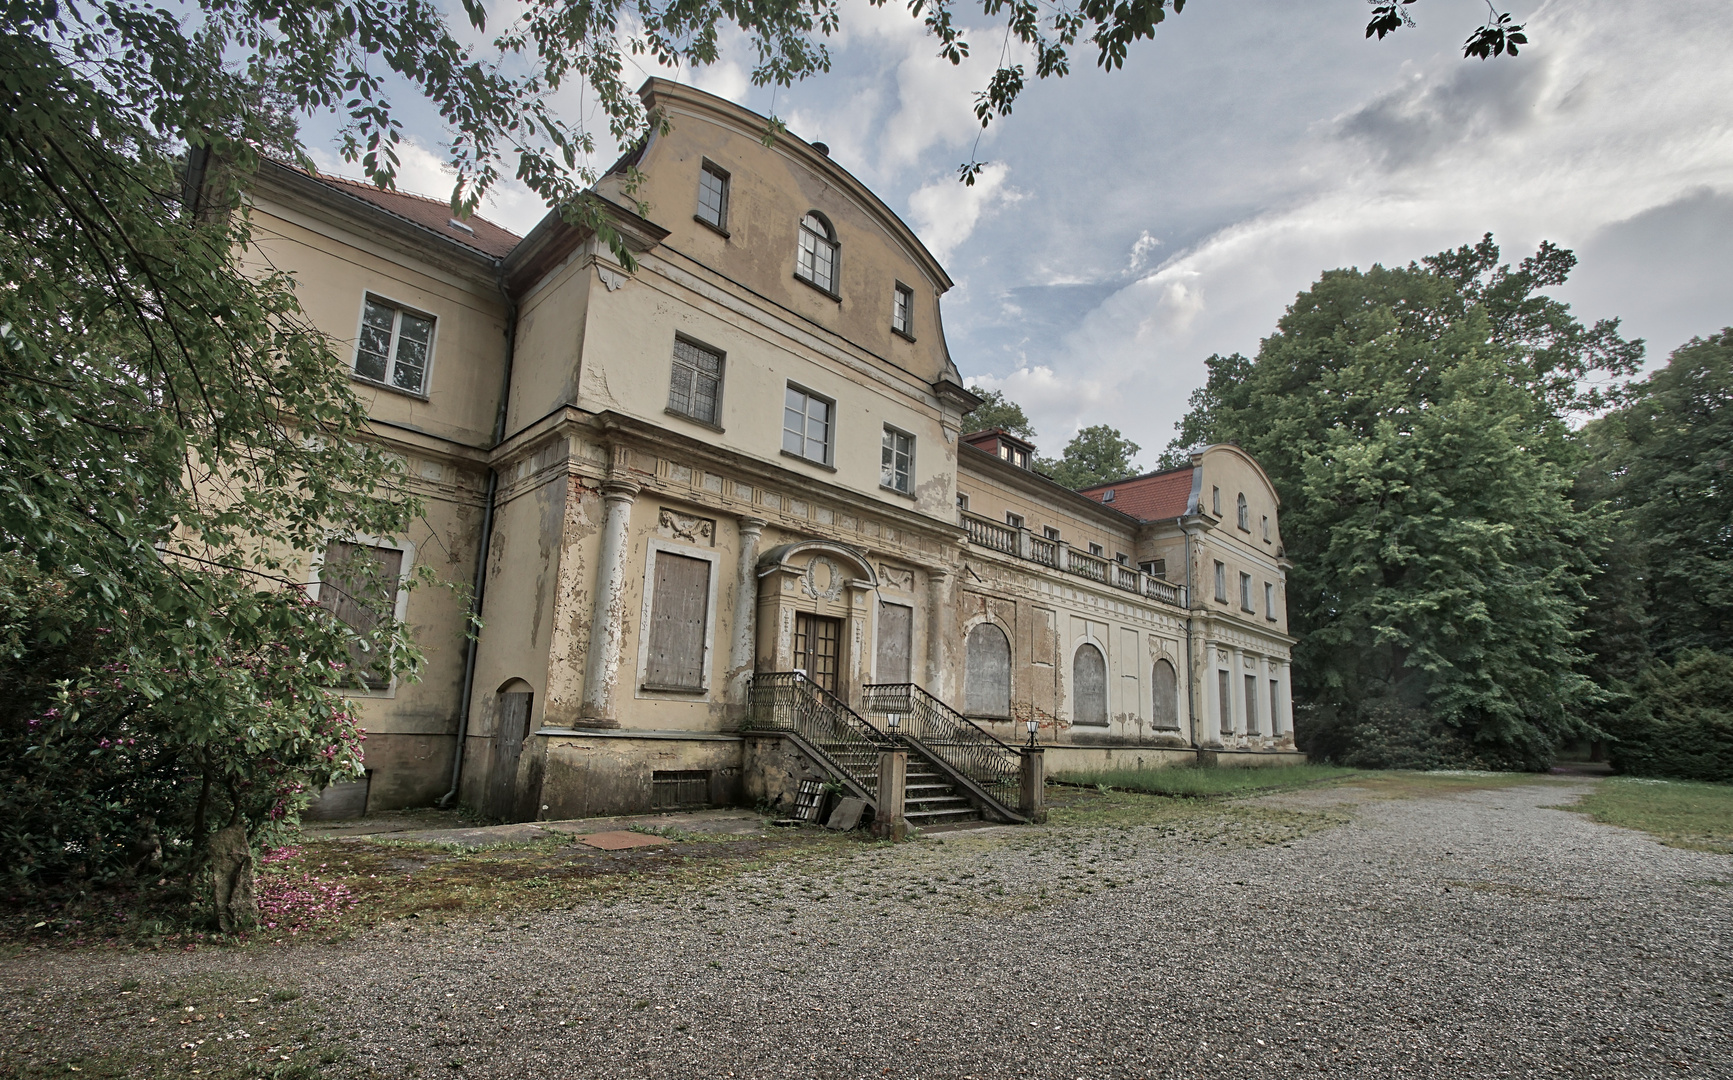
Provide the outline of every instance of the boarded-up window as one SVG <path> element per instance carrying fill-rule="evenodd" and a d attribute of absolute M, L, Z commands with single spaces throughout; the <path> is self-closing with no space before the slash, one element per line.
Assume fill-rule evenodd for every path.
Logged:
<path fill-rule="evenodd" d="M 1280 682 L 1272 678 L 1269 682 L 1269 691 L 1271 726 L 1271 734 L 1276 735 L 1282 734 L 1280 724 L 1281 711 L 1280 706 Z"/>
<path fill-rule="evenodd" d="M 965 694 L 965 712 L 970 715 L 996 717 L 1010 716 L 1010 655 L 1009 642 L 1003 631 L 993 623 L 981 623 L 971 630 L 966 642 Z"/>
<path fill-rule="evenodd" d="M 708 611 L 710 562 L 658 550 L 654 558 L 654 575 L 645 681 L 646 687 L 654 689 L 701 690 L 704 686 L 705 639 Z"/>
<path fill-rule="evenodd" d="M 1218 670 L 1218 681 L 1219 727 L 1221 734 L 1231 734 L 1233 730 L 1233 710 L 1231 698 L 1230 672 L 1223 670 Z"/>
<path fill-rule="evenodd" d="M 1153 728 L 1178 730 L 1177 681 L 1175 669 L 1166 659 L 1156 660 L 1153 671 L 1152 681 L 1154 710 L 1153 717 Z"/>
<path fill-rule="evenodd" d="M 1074 723 L 1080 725 L 1108 726 L 1108 718 L 1106 662 L 1101 651 L 1093 645 L 1086 643 L 1079 648 L 1074 658 L 1073 677 Z"/>
<path fill-rule="evenodd" d="M 876 672 L 876 681 L 880 683 L 905 683 L 910 681 L 910 663 L 913 609 L 905 605 L 880 602 L 879 613 Z"/>
<path fill-rule="evenodd" d="M 379 690 L 389 685 L 391 674 L 376 652 L 372 639 L 390 631 L 402 569 L 402 550 L 335 541 L 328 544 L 320 571 L 319 604 L 350 627 L 357 636 L 350 646 L 350 664 L 364 686 Z"/>
<path fill-rule="evenodd" d="M 1258 700 L 1258 679 L 1256 675 L 1249 674 L 1244 677 L 1245 683 L 1245 702 L 1247 725 L 1247 733 L 1255 735 L 1260 733 Z"/>

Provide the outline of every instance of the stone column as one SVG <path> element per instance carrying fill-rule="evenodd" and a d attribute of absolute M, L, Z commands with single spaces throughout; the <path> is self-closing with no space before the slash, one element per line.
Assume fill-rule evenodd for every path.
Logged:
<path fill-rule="evenodd" d="M 583 693 L 578 722 L 581 726 L 607 728 L 619 727 L 615 711 L 615 693 L 622 645 L 626 564 L 629 551 L 628 534 L 631 509 L 640 485 L 633 481 L 612 478 L 602 483 L 602 493 L 606 507 L 598 557 L 596 586 L 592 596 L 593 607 L 589 645 L 585 660 Z"/>
<path fill-rule="evenodd" d="M 877 767 L 877 803 L 872 831 L 874 837 L 882 839 L 901 840 L 906 836 L 907 828 L 904 816 L 907 752 L 902 750 L 879 752 Z"/>
<path fill-rule="evenodd" d="M 1032 823 L 1045 823 L 1048 817 L 1045 805 L 1044 780 L 1044 747 L 1024 746 L 1019 748 L 1020 758 L 1020 773 L 1019 812 Z"/>
<path fill-rule="evenodd" d="M 1201 745 L 1207 748 L 1218 748 L 1222 747 L 1221 726 L 1222 702 L 1220 695 L 1220 681 L 1219 672 L 1222 660 L 1217 651 L 1216 643 L 1205 641 L 1202 648 L 1204 672 L 1203 713 L 1201 729 L 1202 736 Z"/>
<path fill-rule="evenodd" d="M 943 701 L 951 701 L 947 685 L 947 669 L 946 658 L 952 621 L 949 590 L 950 570 L 937 568 L 927 570 L 929 590 L 928 606 L 926 690 Z"/>
<path fill-rule="evenodd" d="M 1293 706 L 1291 684 L 1291 660 L 1281 660 L 1274 662 L 1278 673 L 1281 720 L 1281 733 L 1289 744 L 1293 743 L 1294 733 Z"/>
<path fill-rule="evenodd" d="M 729 703 L 742 706 L 746 705 L 748 681 L 755 667 L 756 636 L 755 619 L 758 596 L 757 560 L 760 537 L 766 521 L 752 517 L 741 517 L 738 526 L 738 548 L 735 601 L 731 634 L 727 696 Z"/>

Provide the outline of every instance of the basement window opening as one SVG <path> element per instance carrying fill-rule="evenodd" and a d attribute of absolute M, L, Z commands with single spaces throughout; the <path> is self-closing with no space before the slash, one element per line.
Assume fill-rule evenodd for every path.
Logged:
<path fill-rule="evenodd" d="M 658 770 L 653 772 L 652 809 L 664 809 L 709 805 L 711 772 L 707 770 Z"/>

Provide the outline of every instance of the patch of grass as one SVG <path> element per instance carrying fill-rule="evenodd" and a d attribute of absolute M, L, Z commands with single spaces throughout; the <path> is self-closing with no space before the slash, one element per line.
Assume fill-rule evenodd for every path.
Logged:
<path fill-rule="evenodd" d="M 1733 785 L 1686 781 L 1666 781 L 1616 777 L 1602 781 L 1576 804 L 1559 808 L 1583 813 L 1598 822 L 1649 832 L 1667 846 L 1722 853 L 1733 853 Z"/>
<path fill-rule="evenodd" d="M 341 1048 L 327 1042 L 315 1007 L 302 1000 L 299 989 L 272 986 L 238 974 L 183 976 L 142 985 L 128 979 L 133 989 L 118 990 L 103 988 L 35 993 L 9 1004 L 6 1033 L 0 1037 L 0 1076 L 29 1080 L 76 1076 L 119 1080 L 173 1078 L 213 1080 L 314 1080 L 345 1055 Z"/>
<path fill-rule="evenodd" d="M 1221 797 L 1290 789 L 1348 777 L 1365 775 L 1362 771 L 1334 765 L 1303 764 L 1277 767 L 1253 768 L 1200 768 L 1187 766 L 1155 769 L 1127 769 L 1071 772 L 1056 775 L 1055 780 L 1065 783 L 1179 797 Z"/>

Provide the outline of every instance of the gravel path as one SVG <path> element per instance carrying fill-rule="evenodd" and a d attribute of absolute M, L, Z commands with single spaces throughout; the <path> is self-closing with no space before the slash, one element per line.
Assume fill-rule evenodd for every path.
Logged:
<path fill-rule="evenodd" d="M 164 956 L 39 953 L 12 960 L 0 974 L 7 988 L 102 976 L 146 978 L 260 966 L 326 1000 L 325 1020 L 353 1056 L 328 1075 L 511 1077 L 1031 1078 L 1341 1076 L 1733 1076 L 1733 858 L 1664 847 L 1646 837 L 1547 808 L 1588 787 L 1550 784 L 1409 800 L 1365 800 L 1344 826 L 1251 847 L 1147 828 L 996 829 L 883 848 L 710 890 L 467 927 L 380 929 L 342 946 Z M 1283 808 L 1344 810 L 1344 789 L 1266 800 Z"/>

